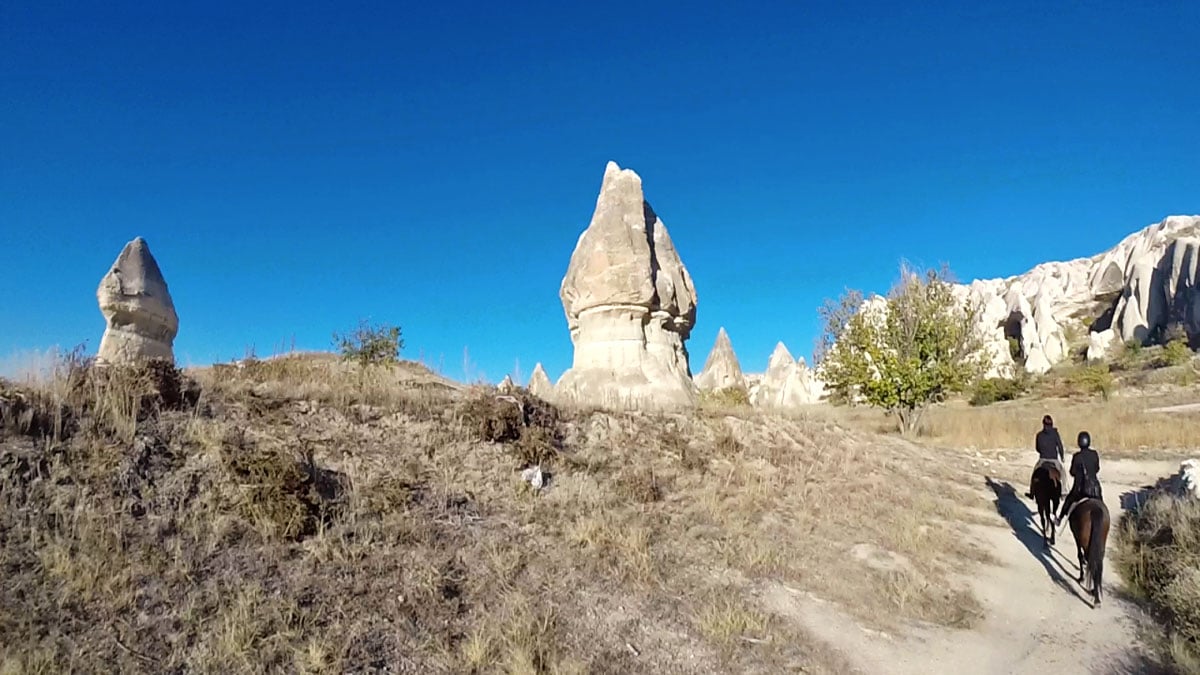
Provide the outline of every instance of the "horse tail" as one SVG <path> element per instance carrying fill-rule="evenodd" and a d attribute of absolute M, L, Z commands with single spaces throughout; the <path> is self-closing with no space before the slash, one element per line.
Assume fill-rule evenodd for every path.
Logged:
<path fill-rule="evenodd" d="M 1087 561 L 1090 575 L 1097 593 L 1101 587 L 1104 559 L 1109 523 L 1109 516 L 1106 507 L 1101 502 L 1091 509 L 1089 542 L 1088 540 Z"/>

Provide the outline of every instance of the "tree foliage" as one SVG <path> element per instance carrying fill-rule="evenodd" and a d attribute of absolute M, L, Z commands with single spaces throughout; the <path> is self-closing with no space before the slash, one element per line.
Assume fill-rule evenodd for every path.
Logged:
<path fill-rule="evenodd" d="M 902 434 L 914 432 L 929 404 L 942 401 L 947 394 L 963 391 L 988 370 L 989 362 L 976 322 L 979 306 L 955 296 L 948 269 L 920 272 L 902 265 L 901 277 L 884 299 L 877 296 L 865 301 L 861 292 L 848 289 L 837 301 L 827 301 L 820 313 L 825 328 L 817 355 L 819 372 L 833 399 L 852 403 L 860 401 L 896 415 Z"/>
<path fill-rule="evenodd" d="M 400 327 L 386 324 L 374 326 L 361 319 L 359 326 L 355 331 L 344 334 L 334 334 L 333 340 L 345 361 L 356 361 L 363 367 L 373 365 L 391 365 L 398 362 L 400 350 L 404 347 Z"/>

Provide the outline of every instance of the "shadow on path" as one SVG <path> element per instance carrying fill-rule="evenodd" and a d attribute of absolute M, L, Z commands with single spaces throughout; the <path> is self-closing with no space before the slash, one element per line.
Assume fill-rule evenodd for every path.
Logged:
<path fill-rule="evenodd" d="M 1101 672 L 1105 675 L 1171 675 L 1172 671 L 1162 664 L 1160 660 L 1141 649 L 1127 651 L 1119 655 Z"/>
<path fill-rule="evenodd" d="M 997 482 L 989 476 L 984 479 L 996 496 L 995 505 L 997 512 L 1007 521 L 1015 536 L 1036 560 L 1042 564 L 1051 580 L 1057 585 L 1090 606 L 1090 598 L 1084 596 L 1075 582 L 1074 574 L 1079 570 L 1073 561 L 1067 559 L 1053 547 L 1045 546 L 1036 515 L 1019 496 L 1015 488 L 1009 482 Z M 1064 527 L 1062 532 L 1058 532 L 1058 537 L 1071 537 L 1070 530 Z M 1076 571 L 1067 571 L 1067 564 Z"/>

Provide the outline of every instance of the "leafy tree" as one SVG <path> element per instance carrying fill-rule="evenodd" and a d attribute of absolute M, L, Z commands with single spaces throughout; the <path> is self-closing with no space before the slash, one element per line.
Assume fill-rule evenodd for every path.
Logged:
<path fill-rule="evenodd" d="M 403 346 L 400 327 L 386 324 L 371 326 L 366 320 L 361 320 L 358 328 L 354 332 L 343 334 L 334 333 L 333 340 L 345 361 L 356 361 L 363 367 L 371 365 L 392 365 L 399 361 L 399 353 Z"/>
<path fill-rule="evenodd" d="M 820 311 L 824 329 L 817 355 L 818 371 L 834 400 L 852 403 L 861 401 L 895 415 L 901 432 L 906 435 L 916 430 L 929 404 L 942 401 L 948 393 L 962 392 L 986 371 L 990 363 L 976 324 L 979 308 L 975 303 L 955 297 L 947 268 L 920 273 L 905 265 L 901 267 L 901 277 L 884 299 L 877 296 L 865 301 L 861 292 L 848 289 L 837 301 L 828 301 Z"/>

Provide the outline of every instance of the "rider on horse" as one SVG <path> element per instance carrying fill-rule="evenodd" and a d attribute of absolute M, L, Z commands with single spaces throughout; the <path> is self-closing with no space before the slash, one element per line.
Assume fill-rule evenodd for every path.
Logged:
<path fill-rule="evenodd" d="M 1058 519 L 1060 523 L 1067 517 L 1075 504 L 1087 498 L 1093 498 L 1102 499 L 1102 490 L 1098 476 L 1100 469 L 1099 457 L 1097 452 L 1091 448 L 1090 434 L 1085 431 L 1080 431 L 1077 442 L 1080 450 L 1073 454 L 1070 471 L 1073 481 L 1071 490 L 1064 501 Z"/>
<path fill-rule="evenodd" d="M 1049 464 L 1057 468 L 1060 478 L 1065 476 L 1066 472 L 1063 463 L 1064 450 L 1060 435 L 1054 425 L 1050 415 L 1044 415 L 1043 420 L 1043 428 L 1035 437 L 1035 447 L 1040 457 L 1034 468 L 1034 472 L 1044 464 Z M 1033 476 L 1031 475 L 1029 491 L 1025 494 L 1027 498 L 1033 498 Z"/>

